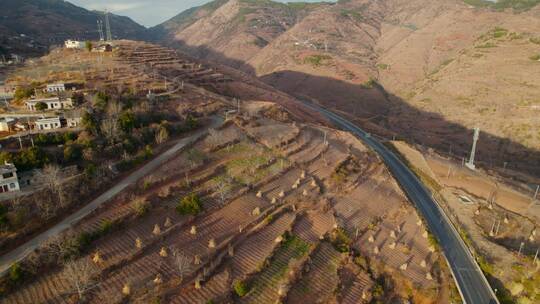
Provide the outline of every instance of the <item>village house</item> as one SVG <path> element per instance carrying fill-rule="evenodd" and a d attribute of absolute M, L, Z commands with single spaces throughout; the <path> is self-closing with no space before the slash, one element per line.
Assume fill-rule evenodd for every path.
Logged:
<path fill-rule="evenodd" d="M 69 49 L 82 49 L 85 47 L 85 43 L 81 41 L 72 40 L 68 40 L 66 41 L 65 42 L 65 47 Z"/>
<path fill-rule="evenodd" d="M 98 52 L 112 52 L 113 50 L 113 49 L 112 45 L 108 44 L 101 44 L 99 45 L 93 49 L 93 51 Z"/>
<path fill-rule="evenodd" d="M 68 98 L 62 99 L 58 97 L 53 98 L 33 99 L 26 102 L 26 103 L 28 110 L 33 111 L 37 111 L 36 106 L 39 103 L 44 103 L 46 106 L 46 110 L 63 109 L 67 108 L 71 108 L 73 107 L 73 103 L 71 98 Z"/>
<path fill-rule="evenodd" d="M 53 117 L 49 118 L 45 118 L 39 119 L 34 122 L 35 126 L 35 129 L 40 130 L 48 130 L 57 129 L 62 127 L 62 123 L 60 117 Z"/>
<path fill-rule="evenodd" d="M 66 91 L 66 85 L 63 83 L 58 83 L 54 84 L 48 84 L 46 88 L 46 92 L 51 93 L 58 92 L 62 92 Z"/>
<path fill-rule="evenodd" d="M 20 191 L 19 183 L 17 176 L 17 171 L 16 166 L 7 162 L 0 166 L 0 193 L 11 192 L 16 191 Z"/>
<path fill-rule="evenodd" d="M 64 114 L 64 117 L 66 121 L 67 127 L 72 128 L 76 128 L 80 126 L 82 119 L 82 114 L 80 108 L 79 110 L 75 110 L 69 111 Z"/>
<path fill-rule="evenodd" d="M 12 118 L 0 118 L 0 131 L 5 132 L 7 132 L 12 131 L 16 123 L 16 120 Z"/>

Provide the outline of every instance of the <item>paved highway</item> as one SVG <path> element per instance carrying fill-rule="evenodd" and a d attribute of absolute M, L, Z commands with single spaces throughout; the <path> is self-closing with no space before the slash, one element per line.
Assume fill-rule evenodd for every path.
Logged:
<path fill-rule="evenodd" d="M 338 126 L 352 133 L 373 149 L 384 161 L 409 198 L 416 206 L 426 221 L 431 232 L 438 240 L 450 266 L 464 302 L 468 304 L 491 304 L 499 303 L 494 293 L 478 265 L 455 228 L 430 193 L 408 167 L 391 151 L 367 133 L 350 122 L 332 112 L 310 103 L 306 103 L 307 106 L 321 113 Z"/>

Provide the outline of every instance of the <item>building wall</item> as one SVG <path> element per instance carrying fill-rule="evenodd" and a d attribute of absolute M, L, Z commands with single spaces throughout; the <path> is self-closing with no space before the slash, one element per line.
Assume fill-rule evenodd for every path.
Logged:
<path fill-rule="evenodd" d="M 61 128 L 61 124 L 60 120 L 52 120 L 48 121 L 36 121 L 36 128 L 39 130 L 48 130 Z"/>
<path fill-rule="evenodd" d="M 5 173 L 1 175 L 0 176 L 0 193 L 16 191 L 20 191 L 19 183 L 18 180 L 16 172 L 13 172 L 9 173 Z"/>
<path fill-rule="evenodd" d="M 64 92 L 66 90 L 65 85 L 61 84 L 63 85 L 48 85 L 46 90 L 50 93 L 55 92 Z"/>

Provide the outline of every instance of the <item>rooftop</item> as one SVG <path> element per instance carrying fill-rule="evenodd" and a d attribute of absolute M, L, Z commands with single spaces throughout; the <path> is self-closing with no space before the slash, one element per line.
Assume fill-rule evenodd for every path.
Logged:
<path fill-rule="evenodd" d="M 41 102 L 59 102 L 60 100 L 60 98 L 58 97 L 51 97 L 53 98 L 48 98 L 32 99 L 27 101 L 26 103 L 29 104 L 33 104 Z"/>
<path fill-rule="evenodd" d="M 37 123 L 44 123 L 54 121 L 59 121 L 60 119 L 60 117 L 50 117 L 48 118 L 42 118 L 35 121 Z"/>
<path fill-rule="evenodd" d="M 0 165 L 0 174 L 8 173 L 12 172 L 16 172 L 17 170 L 14 164 L 9 163 L 5 163 Z"/>

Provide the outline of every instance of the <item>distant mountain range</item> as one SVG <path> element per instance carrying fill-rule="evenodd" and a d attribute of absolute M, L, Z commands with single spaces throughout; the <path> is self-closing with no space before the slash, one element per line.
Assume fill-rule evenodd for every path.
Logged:
<path fill-rule="evenodd" d="M 104 20 L 103 12 L 90 11 L 62 0 L 1 0 L 0 5 L 0 52 L 7 54 L 14 53 L 26 55 L 37 55 L 42 53 L 49 45 L 62 43 L 65 39 L 98 39 L 97 20 Z M 147 29 L 129 18 L 110 14 L 110 22 L 113 36 L 132 39 L 141 39 Z"/>

